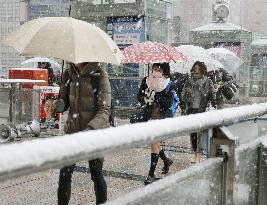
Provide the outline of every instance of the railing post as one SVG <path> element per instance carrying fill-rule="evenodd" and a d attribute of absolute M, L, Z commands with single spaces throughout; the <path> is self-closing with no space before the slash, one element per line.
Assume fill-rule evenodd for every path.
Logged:
<path fill-rule="evenodd" d="M 210 157 L 223 157 L 224 159 L 222 174 L 222 196 L 221 201 L 223 205 L 232 205 L 233 203 L 234 178 L 234 171 L 235 163 L 234 165 L 235 153 L 235 148 L 238 142 L 234 139 L 229 138 L 226 133 L 227 133 L 225 127 L 216 127 L 218 128 L 213 128 L 213 131 L 212 136 L 210 142 Z M 226 151 L 223 152 L 222 145 L 226 145 Z"/>
<path fill-rule="evenodd" d="M 258 195 L 257 204 L 260 205 L 265 205 L 267 201 L 267 147 L 265 147 L 262 143 L 259 149 L 259 159 L 258 176 Z"/>

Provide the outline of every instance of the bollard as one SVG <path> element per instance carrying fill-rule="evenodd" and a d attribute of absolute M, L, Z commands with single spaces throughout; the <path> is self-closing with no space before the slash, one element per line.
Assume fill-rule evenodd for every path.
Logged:
<path fill-rule="evenodd" d="M 260 205 L 265 205 L 267 201 L 267 147 L 265 147 L 262 143 L 259 149 L 259 158 L 258 175 L 258 195 L 257 204 Z"/>
<path fill-rule="evenodd" d="M 212 132 L 212 136 L 210 142 L 210 157 L 222 157 L 224 158 L 222 174 L 222 198 L 221 200 L 223 205 L 229 204 L 230 205 L 234 204 L 233 201 L 234 179 L 234 171 L 235 163 L 234 165 L 235 153 L 235 149 L 238 143 L 237 139 L 233 138 L 231 134 L 232 133 L 229 133 L 225 127 L 216 127 L 218 128 L 213 128 Z M 227 151 L 223 151 L 222 146 L 223 145 L 227 146 Z"/>

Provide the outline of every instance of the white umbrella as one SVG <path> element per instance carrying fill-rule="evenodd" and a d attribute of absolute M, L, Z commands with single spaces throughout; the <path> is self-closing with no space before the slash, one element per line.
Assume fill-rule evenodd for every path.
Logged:
<path fill-rule="evenodd" d="M 44 56 L 58 58 L 74 63 L 89 62 L 103 62 L 115 64 L 120 64 L 121 60 L 124 58 L 122 53 L 115 43 L 103 30 L 92 24 L 69 17 L 45 17 L 29 21 L 24 24 L 6 38 L 3 43 L 13 47 L 21 53 L 21 54 L 31 56 Z"/>
<path fill-rule="evenodd" d="M 243 62 L 235 53 L 225 48 L 209 48 L 211 49 L 207 49 L 207 53 L 211 56 L 210 57 L 220 62 L 224 67 L 224 69 L 231 73 L 234 73 L 240 66 Z"/>
<path fill-rule="evenodd" d="M 31 63 L 40 62 L 47 62 L 51 63 L 52 67 L 59 67 L 60 69 L 61 65 L 59 63 L 54 60 L 51 59 L 46 57 L 33 57 L 35 58 L 31 58 L 26 60 L 21 63 L 22 65 L 26 65 Z"/>
<path fill-rule="evenodd" d="M 200 61 L 205 63 L 207 67 L 208 70 L 212 70 L 222 66 L 219 62 L 215 61 L 210 57 L 205 49 L 201 47 L 192 45 L 182 45 L 177 47 L 176 48 L 176 49 L 187 57 L 187 61 L 185 62 L 177 62 L 174 64 L 170 64 L 171 69 L 171 73 L 172 72 L 189 73 L 193 65 L 196 61 Z"/>

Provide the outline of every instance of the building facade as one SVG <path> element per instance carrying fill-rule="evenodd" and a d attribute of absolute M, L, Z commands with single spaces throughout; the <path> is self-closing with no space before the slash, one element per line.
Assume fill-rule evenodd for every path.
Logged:
<path fill-rule="evenodd" d="M 26 8 L 27 2 L 18 0 L 0 0 L 0 32 L 0 36 L 1 40 L 5 38 L 5 36 L 12 32 L 19 26 L 24 23 L 28 19 L 27 14 L 27 10 Z M 0 75 L 4 77 L 6 77 L 7 76 L 8 68 L 13 67 L 19 67 L 21 62 L 21 61 L 25 59 L 17 53 L 15 49 L 9 47 L 2 44 L 0 44 Z"/>
<path fill-rule="evenodd" d="M 114 0 L 110 1 L 102 0 L 85 0 L 81 1 L 73 1 L 72 4 L 73 9 L 70 16 L 95 24 L 103 30 L 107 32 L 110 36 L 121 49 L 134 43 L 138 43 L 146 41 L 152 41 L 166 43 L 171 43 L 172 35 L 171 29 L 172 17 L 172 4 L 170 1 L 162 0 Z M 128 64 L 119 66 L 109 65 L 108 71 L 111 78 L 112 95 L 115 100 L 115 106 L 130 107 L 135 107 L 137 104 L 137 100 L 136 95 L 138 91 L 138 86 L 142 77 L 148 73 L 148 66 L 139 64 Z"/>
<path fill-rule="evenodd" d="M 70 0 L 0 0 L 0 38 L 3 39 L 7 35 L 15 30 L 19 26 L 26 22 L 26 21 L 40 17 L 49 16 L 69 16 Z M 8 69 L 14 67 L 21 67 L 21 62 L 26 58 L 20 55 L 16 50 L 8 46 L 0 44 L 0 76 L 6 77 L 8 73 Z"/>
<path fill-rule="evenodd" d="M 227 2 L 230 12 L 228 19 L 228 22 L 238 25 L 242 28 L 246 29 L 252 32 L 253 41 L 261 37 L 267 36 L 267 31 L 266 27 L 267 23 L 267 1 L 265 0 L 206 0 L 173 0 L 173 16 L 174 20 L 179 18 L 178 25 L 173 25 L 181 29 L 174 31 L 173 36 L 177 37 L 173 41 L 174 44 L 185 44 L 189 43 L 189 31 L 200 26 L 211 22 L 212 16 L 212 9 L 213 5 L 217 2 Z"/>

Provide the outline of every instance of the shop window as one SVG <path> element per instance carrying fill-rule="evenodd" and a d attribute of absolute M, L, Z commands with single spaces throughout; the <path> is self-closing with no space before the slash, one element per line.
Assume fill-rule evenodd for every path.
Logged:
<path fill-rule="evenodd" d="M 0 14 L 1 12 L 1 16 L 6 16 L 6 10 L 1 10 Z"/>
<path fill-rule="evenodd" d="M 0 4 L 0 8 L 5 8 L 6 6 L 5 2 L 1 2 Z"/>
<path fill-rule="evenodd" d="M 8 11 L 8 15 L 12 15 L 13 14 L 13 10 L 9 9 Z M 7 8 L 11 8 L 13 7 L 9 7 Z"/>
<path fill-rule="evenodd" d="M 13 17 L 8 17 L 8 22 L 13 22 Z"/>
<path fill-rule="evenodd" d="M 11 27 L 8 28 L 8 33 L 9 33 L 13 32 L 13 28 Z"/>
<path fill-rule="evenodd" d="M 15 9 L 14 12 L 17 17 L 20 13 L 18 9 Z"/>
<path fill-rule="evenodd" d="M 7 32 L 5 31 L 7 31 L 5 27 L 3 27 L 1 29 L 1 33 L 3 34 Z"/>
<path fill-rule="evenodd" d="M 7 67 L 2 67 L 2 73 L 6 73 L 7 71 Z"/>
<path fill-rule="evenodd" d="M 258 66 L 259 64 L 260 56 L 257 54 L 253 54 L 255 55 L 252 55 L 251 65 L 254 66 Z"/>
<path fill-rule="evenodd" d="M 6 58 L 7 57 L 7 53 L 2 52 L 2 58 Z"/>

